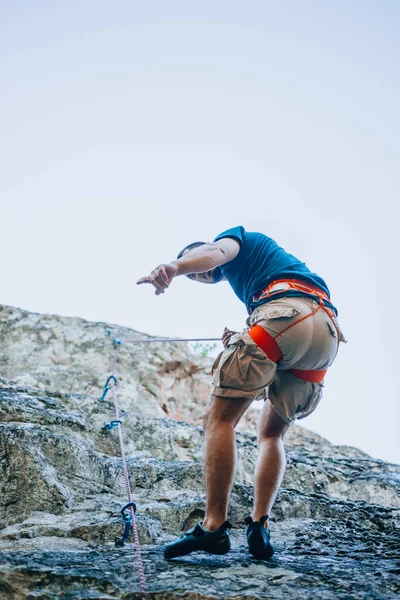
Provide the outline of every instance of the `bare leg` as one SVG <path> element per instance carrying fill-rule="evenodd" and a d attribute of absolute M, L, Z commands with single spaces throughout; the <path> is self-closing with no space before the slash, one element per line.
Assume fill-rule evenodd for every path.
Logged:
<path fill-rule="evenodd" d="M 258 436 L 259 454 L 255 469 L 254 490 L 254 506 L 252 516 L 253 520 L 257 521 L 265 514 L 270 514 L 273 505 L 284 476 L 286 464 L 286 459 L 283 441 L 284 435 L 289 427 L 280 417 L 273 408 L 269 400 L 267 400 L 264 405 L 259 418 L 258 431 Z M 268 521 L 265 521 L 265 527 L 268 528 Z"/>
<path fill-rule="evenodd" d="M 247 408 L 253 400 L 229 399 L 213 396 L 204 416 L 204 428 L 205 434 L 203 451 L 204 457 L 204 472 L 207 498 L 206 513 L 203 523 L 204 528 L 210 531 L 216 531 L 227 518 L 228 504 L 236 468 L 236 442 L 234 429 Z"/>

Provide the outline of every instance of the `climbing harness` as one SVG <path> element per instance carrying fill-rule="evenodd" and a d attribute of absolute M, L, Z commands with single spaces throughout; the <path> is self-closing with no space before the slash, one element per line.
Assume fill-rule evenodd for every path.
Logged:
<path fill-rule="evenodd" d="M 281 359 L 283 355 L 275 339 L 294 326 L 313 315 L 319 310 L 324 310 L 330 318 L 337 332 L 338 346 L 340 338 L 339 331 L 334 319 L 335 314 L 333 310 L 324 305 L 324 301 L 330 302 L 329 296 L 322 290 L 316 287 L 309 285 L 302 281 L 292 279 L 286 280 L 275 280 L 254 299 L 257 301 L 270 298 L 277 294 L 290 290 L 300 291 L 309 295 L 315 296 L 319 299 L 319 303 L 316 309 L 292 323 L 277 334 L 273 336 L 260 325 L 255 325 L 247 331 L 253 340 L 273 362 L 277 362 Z M 319 383 L 324 379 L 328 369 L 316 370 L 309 370 L 289 369 L 291 373 L 303 380 L 310 382 Z"/>
<path fill-rule="evenodd" d="M 263 290 L 258 294 L 256 300 L 259 301 L 266 298 L 269 298 L 277 294 L 281 294 L 286 291 L 293 290 L 316 296 L 320 299 L 330 302 L 329 296 L 321 289 L 315 286 L 306 283 L 306 282 L 294 279 L 285 279 L 281 280 L 276 280 L 271 283 Z"/>

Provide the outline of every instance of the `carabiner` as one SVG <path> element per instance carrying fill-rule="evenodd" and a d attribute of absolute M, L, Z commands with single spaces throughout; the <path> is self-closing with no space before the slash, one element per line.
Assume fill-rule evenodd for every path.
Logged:
<path fill-rule="evenodd" d="M 110 430 L 116 427 L 120 424 L 122 424 L 122 420 L 120 419 L 118 419 L 104 424 L 101 428 L 103 430 Z"/>
<path fill-rule="evenodd" d="M 132 515 L 129 513 L 125 514 L 125 512 L 129 507 L 133 507 L 133 512 L 136 513 L 136 506 L 135 502 L 130 502 L 124 506 L 121 510 L 121 514 L 125 524 L 124 529 L 123 535 L 115 537 L 115 547 L 124 547 L 125 542 L 129 540 L 131 525 L 132 519 Z"/>
<path fill-rule="evenodd" d="M 115 387 L 117 384 L 117 380 L 115 376 L 114 375 L 110 375 L 108 378 L 104 387 L 103 393 L 99 401 L 104 401 L 105 398 L 107 393 L 111 388 L 112 387 L 108 385 L 111 380 L 113 380 Z"/>

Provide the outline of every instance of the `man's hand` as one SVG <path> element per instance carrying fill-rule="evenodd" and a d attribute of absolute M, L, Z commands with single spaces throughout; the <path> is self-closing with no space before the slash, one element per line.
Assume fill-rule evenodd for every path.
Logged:
<path fill-rule="evenodd" d="M 222 342 L 224 347 L 226 348 L 229 343 L 230 339 L 231 339 L 232 335 L 236 334 L 237 332 L 232 331 L 225 327 L 222 336 Z"/>
<path fill-rule="evenodd" d="M 152 284 L 156 289 L 155 294 L 158 295 L 163 294 L 166 288 L 168 288 L 176 274 L 177 274 L 178 268 L 175 264 L 162 264 L 157 267 L 153 270 L 149 276 L 143 277 L 137 281 L 138 285 L 145 283 Z"/>

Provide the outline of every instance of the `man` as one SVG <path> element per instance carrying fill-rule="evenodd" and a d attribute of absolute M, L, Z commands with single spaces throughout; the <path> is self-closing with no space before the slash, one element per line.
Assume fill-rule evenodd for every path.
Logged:
<path fill-rule="evenodd" d="M 335 359 L 340 341 L 345 341 L 337 321 L 337 309 L 331 304 L 329 290 L 324 280 L 308 269 L 306 265 L 277 245 L 275 241 L 261 233 L 249 232 L 238 226 L 219 234 L 212 243 L 196 242 L 183 249 L 176 260 L 159 266 L 148 276 L 138 280 L 138 284 L 151 283 L 157 295 L 164 293 L 176 276 L 184 275 L 197 282 L 212 284 L 226 279 L 236 294 L 245 305 L 249 314 L 247 321 L 248 329 L 241 333 L 235 333 L 225 328 L 222 338 L 225 349 L 214 362 L 212 396 L 204 417 L 204 470 L 207 500 L 204 520 L 165 548 L 165 558 L 174 558 L 200 549 L 215 554 L 224 554 L 230 550 L 229 525 L 227 518 L 228 504 L 236 467 L 236 449 L 234 429 L 253 400 L 265 399 L 258 422 L 258 441 L 259 453 L 255 471 L 253 512 L 247 519 L 246 535 L 250 552 L 258 558 L 269 559 L 274 551 L 268 525 L 269 516 L 284 475 L 286 463 L 283 438 L 290 425 L 298 418 L 305 418 L 315 409 L 321 398 L 325 372 Z"/>

